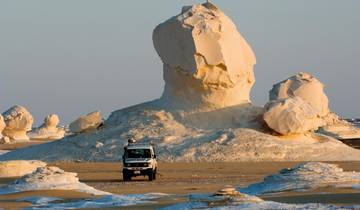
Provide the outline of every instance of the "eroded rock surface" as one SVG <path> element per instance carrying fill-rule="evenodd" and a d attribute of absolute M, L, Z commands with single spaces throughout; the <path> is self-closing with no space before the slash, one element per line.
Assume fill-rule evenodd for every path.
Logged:
<path fill-rule="evenodd" d="M 307 102 L 315 108 L 318 112 L 320 116 L 326 116 L 329 112 L 329 103 L 328 98 L 324 92 L 324 85 L 312 75 L 308 73 L 301 72 L 281 82 L 274 85 L 269 94 L 270 96 L 270 100 L 274 100 L 287 98 L 296 96 L 301 98 Z"/>
<path fill-rule="evenodd" d="M 360 128 L 359 128 L 353 124 L 342 119 L 334 113 L 330 113 L 324 117 L 324 119 L 326 123 L 326 125 L 320 128 L 317 132 L 333 137 L 337 139 L 345 140 L 348 139 L 360 139 Z"/>
<path fill-rule="evenodd" d="M 6 125 L 5 129 L 3 131 L 3 135 L 8 137 L 12 140 L 18 141 L 25 140 L 29 140 L 29 138 L 27 135 L 27 131 L 29 131 L 32 129 L 33 119 L 32 115 L 29 113 L 27 109 L 21 106 L 16 105 L 11 108 L 3 113 L 4 120 Z"/>
<path fill-rule="evenodd" d="M 291 98 L 279 99 L 274 101 L 270 101 L 265 107 L 265 112 L 263 117 L 268 126 L 275 131 L 281 134 L 286 135 L 306 133 L 306 132 L 315 130 L 326 123 L 323 120 L 318 114 L 317 110 L 316 110 L 308 103 L 299 97 L 293 97 Z"/>
<path fill-rule="evenodd" d="M 256 60 L 253 52 L 245 40 L 237 30 L 235 24 L 219 9 L 211 3 L 206 3 L 183 7 L 181 14 L 171 18 L 156 27 L 153 33 L 153 40 L 155 48 L 162 60 L 164 65 L 164 78 L 166 85 L 163 93 L 162 100 L 169 106 L 185 109 L 198 109 L 203 110 L 215 108 L 221 108 L 250 102 L 249 96 L 250 90 L 255 81 L 253 70 Z"/>
<path fill-rule="evenodd" d="M 32 173 L 24 176 L 10 184 L 0 188 L 0 194 L 7 194 L 27 191 L 46 190 L 73 190 L 87 193 L 95 195 L 103 195 L 110 194 L 93 188 L 83 183 L 79 182 L 79 178 L 78 178 L 76 173 L 67 172 L 59 168 L 51 166 L 46 166 L 42 167 L 39 167 Z"/>
<path fill-rule="evenodd" d="M 70 124 L 69 128 L 71 133 L 80 133 L 95 129 L 100 126 L 103 122 L 103 119 L 100 112 L 96 111 L 80 117 L 79 118 Z"/>
<path fill-rule="evenodd" d="M 42 140 L 51 140 L 60 139 L 64 137 L 65 131 L 62 127 L 58 127 L 58 125 L 60 121 L 58 115 L 54 114 L 52 114 L 47 116 L 44 120 L 44 122 L 39 128 L 35 129 L 28 133 L 28 135 L 31 139 Z"/>
<path fill-rule="evenodd" d="M 0 139 L 2 139 L 3 135 L 2 137 L 2 132 L 4 129 L 6 125 L 4 121 L 4 119 L 2 115 L 0 113 Z"/>
<path fill-rule="evenodd" d="M 270 193 L 274 193 L 286 191 L 292 191 L 307 190 L 314 189 L 322 187 L 334 187 L 338 188 L 342 187 L 346 188 L 350 188 L 356 185 L 360 184 L 360 173 L 352 171 L 345 171 L 336 164 L 332 164 L 317 162 L 309 162 L 300 164 L 292 168 L 286 168 L 281 170 L 277 173 L 265 177 L 263 181 L 259 183 L 252 184 L 245 188 L 239 189 L 241 191 L 239 192 L 255 195 Z"/>

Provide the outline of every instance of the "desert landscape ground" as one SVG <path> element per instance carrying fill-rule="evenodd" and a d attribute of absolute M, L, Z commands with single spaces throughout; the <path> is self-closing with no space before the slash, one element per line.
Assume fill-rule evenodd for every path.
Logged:
<path fill-rule="evenodd" d="M 273 84 L 268 91 L 268 101 L 260 106 L 251 102 L 250 92 L 255 82 L 254 66 L 257 62 L 255 54 L 250 45 L 240 33 L 235 23 L 211 1 L 205 3 L 185 6 L 177 14 L 158 24 L 154 29 L 152 35 L 153 46 L 163 65 L 164 90 L 159 98 L 114 111 L 105 119 L 100 111 L 94 111 L 80 116 L 67 125 L 60 125 L 61 116 L 51 113 L 47 115 L 40 126 L 34 127 L 34 117 L 24 105 L 14 105 L 0 114 L 0 208 L 9 209 L 315 209 L 360 209 L 360 129 L 357 119 L 346 120 L 333 110 L 324 84 L 314 73 L 299 71 Z"/>
<path fill-rule="evenodd" d="M 106 208 L 107 209 L 153 209 L 165 207 L 174 204 L 188 201 L 189 194 L 206 193 L 213 193 L 227 185 L 242 187 L 262 180 L 267 175 L 274 173 L 283 168 L 289 168 L 300 163 L 298 162 L 269 162 L 253 163 L 249 162 L 245 163 L 160 163 L 159 170 L 159 180 L 150 183 L 146 178 L 140 177 L 136 178 L 133 182 L 123 182 L 121 172 L 122 163 L 65 163 L 67 162 L 49 163 L 71 172 L 76 172 L 82 182 L 101 190 L 117 194 L 143 194 L 156 192 L 168 194 L 165 198 L 154 199 L 156 203 L 140 204 L 131 206 Z M 360 190 L 349 188 L 334 188 L 328 187 L 302 192 L 287 192 L 277 193 L 261 196 L 264 200 L 286 203 L 329 203 L 341 206 L 348 206 L 356 204 L 360 205 Z M 91 195 L 74 191 L 54 190 L 46 190 L 42 191 L 34 191 L 4 195 L 0 195 L 0 206 L 6 209 L 30 207 L 31 203 L 27 202 L 19 202 L 19 199 L 34 196 L 48 196 L 62 198 L 66 200 L 73 200 L 91 197 Z M 360 171 L 360 162 L 330 162 L 337 164 L 345 170 L 351 170 Z M 1 186 L 15 179 L 0 179 Z"/>

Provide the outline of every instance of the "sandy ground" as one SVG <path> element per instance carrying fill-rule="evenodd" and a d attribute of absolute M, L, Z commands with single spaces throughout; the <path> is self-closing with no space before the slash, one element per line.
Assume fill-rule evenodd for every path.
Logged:
<path fill-rule="evenodd" d="M 88 163 L 61 162 L 49 164 L 62 168 L 67 171 L 78 173 L 81 181 L 98 189 L 118 194 L 135 194 L 155 192 L 167 193 L 173 196 L 158 200 L 158 203 L 126 207 L 117 209 L 152 209 L 187 200 L 187 194 L 194 193 L 212 193 L 226 185 L 243 186 L 262 180 L 264 176 L 274 173 L 283 168 L 288 167 L 292 167 L 300 162 L 276 162 L 254 163 L 159 163 L 159 175 L 157 180 L 153 182 L 147 181 L 146 177 L 137 177 L 133 182 L 122 182 L 121 163 Z M 352 204 L 356 203 L 360 204 L 360 190 L 350 189 L 344 189 L 326 188 L 308 192 L 289 192 L 264 196 L 263 199 L 282 202 L 295 203 L 319 202 L 341 204 Z M 37 195 L 61 197 L 67 199 L 76 199 L 90 197 L 87 194 L 70 191 L 40 191 L 38 192 L 32 192 L 18 193 L 10 195 L 0 195 L 0 206 L 6 209 L 13 209 L 22 208 L 31 204 L 24 202 L 16 202 L 16 199 L 24 197 Z M 360 162 L 335 162 L 346 170 L 360 171 Z M 6 184 L 14 179 L 0 179 L 0 184 Z"/>
<path fill-rule="evenodd" d="M 0 144 L 0 150 L 14 150 L 30 146 L 35 145 L 51 142 L 52 141 L 42 141 L 38 140 L 40 141 L 30 140 L 32 141 L 17 142 L 6 144 Z"/>

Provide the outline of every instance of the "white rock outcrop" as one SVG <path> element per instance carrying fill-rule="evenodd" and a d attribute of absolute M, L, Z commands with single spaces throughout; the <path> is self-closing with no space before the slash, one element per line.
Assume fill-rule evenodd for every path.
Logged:
<path fill-rule="evenodd" d="M 300 134 L 315 130 L 326 123 L 323 120 L 318 114 L 317 110 L 315 109 L 308 103 L 299 97 L 293 97 L 291 98 L 279 99 L 274 101 L 270 101 L 265 107 L 265 112 L 263 117 L 268 126 L 275 131 L 283 135 Z"/>
<path fill-rule="evenodd" d="M 79 182 L 79 178 L 78 178 L 76 173 L 67 172 L 59 168 L 51 166 L 42 166 L 44 167 L 39 167 L 32 173 L 24 176 L 10 184 L 0 188 L 0 194 L 8 194 L 27 191 L 46 190 L 73 190 L 87 193 L 95 195 L 107 195 L 111 193 L 109 193 L 94 189 L 94 188 L 87 185 L 85 183 Z"/>
<path fill-rule="evenodd" d="M 287 191 L 301 191 L 314 189 L 324 187 L 349 188 L 356 186 L 360 184 L 360 172 L 349 171 L 345 171 L 336 164 L 332 164 L 317 162 L 309 162 L 300 164 L 292 168 L 285 168 L 274 174 L 265 177 L 263 181 L 259 183 L 252 184 L 245 188 L 239 188 L 240 192 L 255 195 L 270 193 L 275 193 Z"/>
<path fill-rule="evenodd" d="M 2 137 L 2 132 L 4 129 L 6 125 L 4 121 L 4 119 L 2 115 L 0 113 L 0 139 L 2 139 L 3 135 Z"/>
<path fill-rule="evenodd" d="M 80 133 L 95 129 L 99 127 L 103 122 L 103 119 L 101 113 L 98 111 L 96 111 L 80 117 L 79 118 L 70 124 L 69 128 L 71 133 Z"/>
<path fill-rule="evenodd" d="M 43 167 L 47 165 L 46 163 L 41 161 L 35 160 L 13 160 L 11 161 L 0 161 L 0 178 L 15 177 L 19 177 L 23 176 L 27 174 L 30 174 L 35 171 L 38 167 Z"/>
<path fill-rule="evenodd" d="M 215 108 L 221 108 L 250 102 L 249 95 L 250 91 L 255 81 L 253 67 L 256 63 L 256 59 L 252 50 L 248 44 L 238 31 L 234 23 L 219 9 L 211 3 L 205 3 L 183 7 L 181 14 L 171 18 L 157 26 L 153 33 L 153 41 L 155 48 L 163 63 L 163 74 L 165 82 L 165 87 L 162 98 L 165 104 L 174 108 L 185 109 L 203 110 Z"/>
<path fill-rule="evenodd" d="M 326 125 L 320 128 L 317 132 L 326 135 L 342 140 L 351 139 L 360 139 L 360 128 L 359 128 L 353 124 L 342 119 L 334 113 L 330 113 L 324 117 L 324 119 L 326 123 Z"/>
<path fill-rule="evenodd" d="M 275 84 L 269 93 L 270 97 L 270 101 L 273 100 L 282 99 L 296 96 L 301 98 L 307 102 L 315 108 L 318 112 L 320 116 L 326 116 L 329 112 L 329 103 L 328 98 L 324 92 L 324 85 L 312 75 L 308 73 L 301 72 L 279 83 Z"/>
<path fill-rule="evenodd" d="M 28 133 L 29 138 L 31 139 L 42 140 L 54 140 L 63 138 L 65 134 L 65 132 L 64 128 L 58 127 L 58 125 L 60 121 L 58 115 L 54 114 L 52 114 L 47 116 L 44 120 L 44 122 L 39 128 L 35 129 Z"/>
<path fill-rule="evenodd" d="M 33 123 L 33 118 L 26 108 L 22 107 L 23 106 L 16 105 L 11 108 L 3 113 L 4 120 L 6 125 L 5 129 L 3 131 L 3 135 L 8 137 L 12 140 L 19 141 L 25 140 L 29 140 L 29 138 L 27 135 L 27 131 L 31 131 Z"/>

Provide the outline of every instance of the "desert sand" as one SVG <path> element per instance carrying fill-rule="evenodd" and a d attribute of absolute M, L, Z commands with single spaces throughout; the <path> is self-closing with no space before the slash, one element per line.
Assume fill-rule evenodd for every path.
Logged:
<path fill-rule="evenodd" d="M 276 172 L 283 168 L 287 168 L 299 164 L 299 162 L 268 162 L 254 163 L 250 162 L 246 163 L 160 163 L 158 180 L 149 183 L 146 178 L 138 177 L 132 182 L 123 182 L 121 172 L 121 164 L 113 162 L 90 163 L 58 162 L 48 164 L 59 167 L 67 171 L 77 173 L 81 181 L 97 189 L 117 194 L 141 194 L 154 192 L 170 194 L 169 197 L 157 199 L 157 203 L 136 205 L 117 209 L 152 209 L 165 206 L 176 203 L 187 201 L 188 194 L 197 193 L 213 193 L 220 189 L 225 185 L 230 185 L 243 187 L 249 184 L 261 181 L 265 176 Z M 287 203 L 298 203 L 321 202 L 342 205 L 360 204 L 360 189 L 342 188 L 322 188 L 304 192 L 286 192 L 259 196 L 265 200 L 277 201 Z M 74 191 L 54 190 L 47 190 L 45 191 L 34 191 L 4 195 L 0 195 L 0 206 L 4 208 L 20 208 L 31 205 L 27 202 L 16 202 L 17 199 L 32 196 L 44 196 L 59 197 L 69 201 L 92 196 L 88 194 Z M 360 171 L 360 162 L 334 162 L 345 170 L 356 171 Z M 15 179 L 0 179 L 1 185 L 8 183 Z"/>

